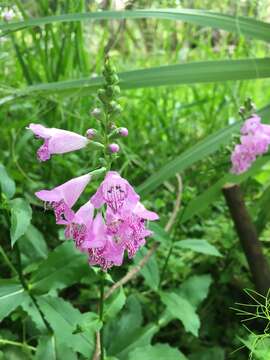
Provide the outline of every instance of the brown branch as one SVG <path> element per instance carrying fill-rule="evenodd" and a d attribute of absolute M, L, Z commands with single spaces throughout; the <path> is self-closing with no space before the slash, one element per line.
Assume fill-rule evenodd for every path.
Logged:
<path fill-rule="evenodd" d="M 261 244 L 259 240 L 255 226 L 252 221 L 247 210 L 241 190 L 239 185 L 233 184 L 228 184 L 223 187 L 223 193 L 230 211 L 237 233 L 245 254 L 253 279 L 256 289 L 263 295 L 267 294 L 268 290 L 270 287 L 270 270 L 269 265 L 263 253 Z"/>

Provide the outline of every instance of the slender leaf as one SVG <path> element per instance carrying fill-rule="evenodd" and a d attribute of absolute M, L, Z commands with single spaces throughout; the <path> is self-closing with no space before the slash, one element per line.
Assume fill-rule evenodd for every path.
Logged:
<path fill-rule="evenodd" d="M 27 295 L 24 289 L 20 283 L 16 281 L 10 280 L 0 279 L 0 321 L 1 321 L 20 305 L 26 299 Z"/>
<path fill-rule="evenodd" d="M 220 130 L 204 139 L 168 163 L 154 174 L 147 179 L 144 183 L 139 186 L 137 190 L 142 194 L 148 193 L 153 190 L 161 184 L 166 180 L 175 175 L 176 172 L 180 172 L 184 170 L 191 165 L 214 152 L 222 145 L 224 145 L 231 141 L 231 135 L 240 128 L 240 123 L 236 123 L 232 125 Z"/>
<path fill-rule="evenodd" d="M 0 162 L 0 186 L 3 193 L 4 193 L 6 197 L 10 199 L 11 198 L 14 196 L 16 190 L 15 183 L 10 177 L 7 172 L 4 166 Z"/>
<path fill-rule="evenodd" d="M 14 246 L 14 245 L 19 238 L 25 234 L 30 224 L 30 223 L 32 216 L 32 210 L 28 202 L 25 200 L 21 198 L 17 198 L 11 201 L 10 200 L 11 212 L 11 227 L 10 231 L 11 239 L 11 245 Z"/>
<path fill-rule="evenodd" d="M 178 241 L 174 243 L 174 246 L 178 248 L 186 249 L 205 254 L 215 256 L 222 256 L 218 250 L 212 245 L 207 241 L 203 239 L 188 239 L 184 240 Z"/>
<path fill-rule="evenodd" d="M 117 314 L 123 307 L 125 305 L 126 297 L 124 293 L 123 288 L 120 288 L 119 291 L 117 291 L 107 300 L 105 304 L 104 315 L 104 319 L 107 319 L 115 317 Z"/>
<path fill-rule="evenodd" d="M 219 82 L 231 80 L 244 80 L 270 77 L 270 58 L 263 58 L 259 59 L 253 58 L 248 59 L 234 60 L 202 61 L 181 64 L 156 67 L 119 73 L 119 76 L 121 89 L 128 89 L 150 87 L 155 87 L 165 85 L 174 85 L 200 83 Z M 19 96 L 23 96 L 35 93 L 40 94 L 65 93 L 70 93 L 74 96 L 75 95 L 89 94 L 90 91 L 96 91 L 104 81 L 100 76 L 93 78 L 84 78 L 76 80 L 70 80 L 32 85 L 15 92 L 13 97 L 6 100 L 9 101 Z"/>
<path fill-rule="evenodd" d="M 187 206 L 184 210 L 181 220 L 182 224 L 187 221 L 194 216 L 202 212 L 208 208 L 209 204 L 213 203 L 221 194 L 221 190 L 223 186 L 227 183 L 234 183 L 239 184 L 246 180 L 250 177 L 254 175 L 266 162 L 270 161 L 270 156 L 265 156 L 258 159 L 254 164 L 250 170 L 240 175 L 227 174 L 217 181 L 214 185 L 210 186 L 207 190 L 198 196 L 191 200 Z"/>
<path fill-rule="evenodd" d="M 205 10 L 189 9 L 141 9 L 143 10 L 121 11 L 107 11 L 97 12 L 79 13 L 65 14 L 40 18 L 35 18 L 17 22 L 11 22 L 7 23 L 3 22 L 0 23 L 0 30 L 4 31 L 11 30 L 15 30 L 59 22 L 81 21 L 90 20 L 130 19 L 153 18 L 190 22 L 198 25 L 221 29 L 246 36 L 251 37 L 270 42 L 270 25 L 267 23 L 246 17 L 226 15 Z"/>

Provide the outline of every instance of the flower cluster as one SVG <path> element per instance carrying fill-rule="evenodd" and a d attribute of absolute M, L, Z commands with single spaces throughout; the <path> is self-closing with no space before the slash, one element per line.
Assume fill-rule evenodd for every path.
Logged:
<path fill-rule="evenodd" d="M 250 167 L 257 157 L 267 152 L 270 144 L 270 125 L 266 125 L 261 123 L 261 119 L 258 115 L 254 114 L 248 119 L 244 123 L 241 130 L 240 144 L 236 145 L 233 152 L 231 156 L 232 167 L 231 171 L 236 174 L 244 173 Z"/>
<path fill-rule="evenodd" d="M 149 211 L 141 204 L 139 196 L 127 180 L 123 178 L 115 171 L 110 171 L 112 161 L 117 157 L 120 147 L 117 143 L 111 141 L 119 138 L 128 137 L 128 129 L 124 127 L 117 127 L 114 122 L 116 117 L 121 111 L 121 107 L 116 100 L 120 93 L 119 80 L 114 68 L 106 57 L 103 74 L 104 78 L 104 85 L 98 92 L 99 106 L 90 113 L 97 121 L 98 129 L 88 129 L 85 136 L 68 131 L 54 128 L 47 128 L 39 124 L 30 124 L 28 128 L 34 133 L 37 138 L 45 140 L 43 144 L 37 151 L 39 161 L 46 161 L 54 154 L 61 154 L 81 149 L 89 145 L 96 146 L 103 151 L 103 157 L 99 160 L 104 166 L 85 175 L 72 179 L 61 185 L 51 190 L 44 190 L 37 192 L 36 196 L 52 208 L 55 214 L 56 223 L 65 226 L 65 235 L 67 239 L 73 239 L 78 249 L 88 254 L 89 265 L 99 265 L 104 271 L 115 265 L 118 266 L 122 264 L 125 252 L 127 252 L 128 257 L 132 258 L 145 243 L 145 238 L 153 234 L 147 228 L 147 221 L 158 220 L 158 214 Z M 89 201 L 75 212 L 73 207 L 92 177 L 107 171 L 105 178 Z"/>
<path fill-rule="evenodd" d="M 98 265 L 104 270 L 108 269 L 115 265 L 118 266 L 122 264 L 125 250 L 127 251 L 129 258 L 132 258 L 136 253 L 145 243 L 145 238 L 151 235 L 151 231 L 146 228 L 146 220 L 158 220 L 157 214 L 146 209 L 140 202 L 140 197 L 134 190 L 132 186 L 115 171 L 109 171 L 97 191 L 86 204 L 81 207 L 75 213 L 72 208 L 75 203 L 91 179 L 91 173 L 73 179 L 51 190 L 44 190 L 40 191 L 35 194 L 38 198 L 42 200 L 54 210 L 57 224 L 65 225 L 65 237 L 73 239 L 78 249 L 89 254 L 89 265 Z M 95 209 L 99 209 L 104 205 L 106 206 L 105 219 L 103 217 L 101 211 L 94 216 Z"/>

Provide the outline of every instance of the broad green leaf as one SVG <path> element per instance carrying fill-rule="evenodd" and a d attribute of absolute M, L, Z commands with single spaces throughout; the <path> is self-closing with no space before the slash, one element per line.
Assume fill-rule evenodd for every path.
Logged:
<path fill-rule="evenodd" d="M 227 174 L 210 187 L 204 192 L 190 201 L 186 208 L 185 208 L 181 220 L 182 224 L 194 216 L 207 209 L 211 203 L 215 201 L 218 197 L 222 195 L 221 188 L 227 183 L 234 183 L 239 184 L 246 180 L 258 172 L 261 168 L 266 162 L 270 161 L 270 156 L 265 156 L 258 159 L 254 164 L 250 170 L 240 175 Z"/>
<path fill-rule="evenodd" d="M 32 210 L 28 202 L 24 199 L 20 198 L 16 198 L 16 199 L 10 201 L 11 213 L 11 227 L 10 231 L 11 241 L 11 245 L 14 246 L 14 245 L 19 238 L 25 234 L 30 224 L 32 216 Z"/>
<path fill-rule="evenodd" d="M 55 335 L 59 344 L 63 344 L 77 352 L 79 352 L 86 357 L 89 357 L 94 350 L 95 344 L 95 333 L 96 329 L 92 328 L 91 334 L 88 332 L 82 332 L 80 333 L 76 332 L 77 326 L 83 322 L 84 318 L 82 314 L 69 303 L 60 298 L 56 297 L 52 297 L 47 295 L 48 296 L 38 296 L 38 303 L 41 309 L 44 314 L 46 319 L 54 331 Z"/>
<path fill-rule="evenodd" d="M 116 357 L 120 360 L 125 360 L 128 358 L 128 354 L 133 350 L 139 347 L 150 345 L 152 339 L 154 335 L 158 332 L 159 328 L 156 324 L 149 323 L 148 325 L 137 330 L 127 347 L 120 352 L 116 354 Z"/>
<path fill-rule="evenodd" d="M 178 319 L 183 323 L 185 330 L 192 333 L 193 335 L 198 336 L 198 332 L 200 327 L 200 320 L 193 306 L 189 301 L 173 292 L 169 293 L 161 293 L 161 298 L 162 302 L 166 305 L 168 311 L 172 317 Z"/>
<path fill-rule="evenodd" d="M 20 305 L 24 311 L 28 314 L 29 318 L 31 319 L 34 324 L 36 328 L 39 332 L 43 333 L 47 331 L 47 328 L 36 306 L 31 297 L 27 294 L 26 295 L 24 301 L 20 303 Z"/>
<path fill-rule="evenodd" d="M 139 9 L 130 11 L 113 11 L 91 12 L 66 14 L 51 16 L 40 18 L 34 18 L 16 22 L 0 22 L 0 30 L 6 31 L 9 30 L 16 30 L 36 26 L 60 22 L 81 21 L 97 20 L 124 19 L 159 18 L 157 19 L 177 20 L 189 22 L 202 26 L 217 28 L 236 33 L 240 35 L 251 37 L 270 42 L 270 24 L 247 17 L 228 15 L 205 10 L 189 9 L 169 9 Z"/>
<path fill-rule="evenodd" d="M 123 307 L 125 305 L 126 297 L 122 287 L 121 288 L 113 293 L 105 303 L 104 310 L 104 319 L 107 320 L 116 316 L 117 314 Z"/>
<path fill-rule="evenodd" d="M 152 359 L 159 360 L 187 360 L 187 358 L 177 349 L 172 347 L 167 344 L 156 344 L 153 346 L 149 345 L 144 347 L 140 347 L 136 349 L 129 353 L 128 360 L 154 360 Z"/>
<path fill-rule="evenodd" d="M 45 335 L 47 336 L 43 336 L 39 337 L 39 340 L 36 353 L 34 360 L 63 360 L 61 359 L 70 360 L 76 360 L 77 356 L 71 349 L 61 343 L 60 345 L 54 335 Z"/>
<path fill-rule="evenodd" d="M 139 186 L 137 190 L 142 194 L 148 193 L 173 176 L 178 172 L 180 172 L 184 170 L 196 162 L 217 151 L 220 146 L 229 143 L 231 140 L 231 136 L 233 133 L 238 131 L 240 127 L 240 123 L 236 123 L 232 125 L 220 130 L 213 134 L 212 134 L 196 144 L 186 151 L 171 161 L 170 161 L 153 175 L 148 178 L 144 183 Z"/>
<path fill-rule="evenodd" d="M 263 58 L 259 59 L 253 58 L 248 59 L 236 60 L 201 61 L 182 64 L 170 65 L 150 68 L 119 73 L 119 76 L 121 89 L 128 89 L 174 85 L 198 83 L 222 82 L 232 80 L 242 80 L 264 78 L 270 77 L 270 58 Z M 31 85 L 15 92 L 12 90 L 14 96 L 7 100 L 15 99 L 19 96 L 32 95 L 36 93 L 41 95 L 49 95 L 53 93 L 59 93 L 77 95 L 89 94 L 90 91 L 96 91 L 102 85 L 103 81 L 102 77 L 97 77 L 93 78 L 85 78 L 74 80 L 69 80 Z"/>
<path fill-rule="evenodd" d="M 3 164 L 0 163 L 0 184 L 1 190 L 5 195 L 9 199 L 13 197 L 15 193 L 16 189 L 15 182 L 11 179 L 6 170 Z"/>
<path fill-rule="evenodd" d="M 209 275 L 195 275 L 190 277 L 181 284 L 179 290 L 177 290 L 177 293 L 191 303 L 194 307 L 196 309 L 207 296 L 209 291 L 209 288 L 212 282 L 212 277 Z"/>
<path fill-rule="evenodd" d="M 142 311 L 140 304 L 134 295 L 131 295 L 127 300 L 125 307 L 121 312 L 120 317 L 115 318 L 105 325 L 104 334 L 104 339 L 105 345 L 109 355 L 115 355 L 122 352 L 125 348 L 129 346 L 137 337 L 143 322 Z M 115 337 L 119 340 L 114 341 Z"/>
<path fill-rule="evenodd" d="M 73 284 L 80 280 L 82 276 L 88 272 L 89 270 L 87 263 L 86 255 L 77 251 L 72 241 L 66 241 L 49 254 L 48 258 L 42 262 L 36 272 L 33 273 L 30 283 L 31 290 L 37 293 L 45 293 L 53 289 L 60 289 Z"/>
<path fill-rule="evenodd" d="M 47 245 L 43 236 L 41 232 L 34 226 L 30 224 L 24 236 L 19 239 L 20 249 L 22 253 L 28 260 L 32 262 L 36 260 L 44 259 L 46 258 L 48 254 L 48 250 Z"/>
<path fill-rule="evenodd" d="M 27 294 L 22 286 L 19 282 L 12 280 L 0 279 L 0 321 L 1 321 L 20 305 L 23 303 L 27 296 Z"/>
<path fill-rule="evenodd" d="M 140 271 L 144 278 L 146 283 L 151 289 L 156 290 L 158 289 L 160 278 L 158 266 L 155 256 L 155 254 L 153 254 L 150 258 L 148 262 L 144 265 Z M 146 248 L 142 248 L 137 254 L 134 260 L 135 264 L 138 264 L 146 254 L 148 252 Z"/>
<path fill-rule="evenodd" d="M 225 360 L 225 353 L 223 349 L 219 347 L 211 347 L 213 348 L 205 349 L 201 349 L 189 356 L 190 360 Z"/>
<path fill-rule="evenodd" d="M 218 250 L 212 245 L 207 241 L 203 239 L 188 239 L 184 240 L 178 241 L 174 243 L 174 246 L 178 248 L 186 249 L 205 254 L 215 256 L 222 256 Z"/>

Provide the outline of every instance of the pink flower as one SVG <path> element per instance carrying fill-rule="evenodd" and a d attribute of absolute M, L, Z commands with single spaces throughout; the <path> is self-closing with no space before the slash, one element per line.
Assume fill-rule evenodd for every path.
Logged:
<path fill-rule="evenodd" d="M 54 210 L 56 218 L 56 222 L 59 224 L 63 224 L 71 220 L 74 215 L 71 209 L 91 179 L 91 175 L 87 174 L 79 177 L 74 178 L 63 184 L 51 190 L 42 190 L 35 193 L 37 197 L 45 202 L 50 204 Z"/>
<path fill-rule="evenodd" d="M 119 214 L 115 214 L 108 209 L 107 212 L 106 217 L 108 229 L 108 233 L 112 236 L 114 240 L 128 251 L 128 255 L 130 258 L 134 256 L 139 249 L 145 244 L 145 238 L 153 234 L 152 232 L 146 228 L 146 220 L 156 220 L 159 218 L 157 214 L 153 212 L 147 210 L 142 204 L 138 202 L 135 207 L 127 209 L 123 209 Z"/>
<path fill-rule="evenodd" d="M 124 250 L 123 245 L 119 244 L 108 234 L 107 227 L 105 224 L 101 214 L 99 213 L 94 220 L 92 228 L 87 235 L 87 239 L 84 244 L 85 248 L 87 248 L 89 256 L 89 265 L 98 265 L 104 270 L 110 268 L 115 265 L 119 266 L 123 263 Z"/>
<path fill-rule="evenodd" d="M 270 125 L 261 124 L 261 119 L 255 113 L 251 118 L 247 119 L 241 129 L 241 135 L 240 139 L 241 145 L 236 145 L 231 157 L 232 167 L 231 171 L 236 174 L 244 173 L 252 164 L 256 159 L 256 157 L 261 155 L 267 152 L 270 144 Z"/>
<path fill-rule="evenodd" d="M 109 208 L 115 213 L 120 211 L 123 206 L 128 207 L 133 207 L 136 205 L 140 198 L 128 181 L 124 179 L 115 171 L 109 171 L 106 176 L 104 180 L 99 187 L 96 193 L 92 196 L 91 201 L 95 208 L 100 208 L 105 202 Z"/>
<path fill-rule="evenodd" d="M 73 151 L 80 149 L 84 147 L 88 144 L 89 140 L 87 138 L 76 133 L 60 129 L 52 128 L 47 128 L 42 125 L 38 124 L 30 124 L 29 129 L 39 138 L 44 139 L 44 144 L 38 149 L 37 154 L 39 160 L 44 161 L 49 160 L 52 154 L 58 154 L 65 153 Z"/>
<path fill-rule="evenodd" d="M 79 209 L 76 213 L 72 212 L 72 215 L 61 223 L 66 225 L 65 234 L 66 238 L 71 238 L 75 241 L 76 247 L 82 250 L 86 247 L 84 245 L 86 238 L 87 234 L 93 224 L 93 220 L 94 208 L 91 202 L 89 201 L 79 208 Z"/>

